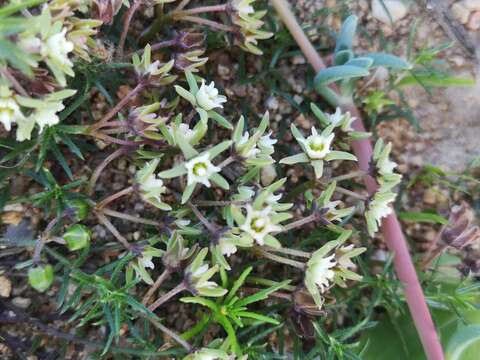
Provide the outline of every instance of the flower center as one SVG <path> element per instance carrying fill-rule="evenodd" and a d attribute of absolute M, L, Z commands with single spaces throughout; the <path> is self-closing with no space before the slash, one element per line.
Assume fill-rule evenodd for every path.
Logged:
<path fill-rule="evenodd" d="M 315 151 L 320 152 L 325 150 L 325 145 L 322 139 L 318 137 L 316 137 L 311 141 L 310 146 L 310 148 Z"/>
<path fill-rule="evenodd" d="M 265 228 L 266 227 L 266 223 L 265 219 L 261 218 L 253 218 L 251 222 L 251 227 L 254 231 L 258 232 L 262 232 Z"/>
<path fill-rule="evenodd" d="M 7 113 L 5 114 L 9 117 L 12 117 L 14 113 L 14 110 L 12 108 L 8 107 L 0 107 L 0 113 Z"/>
<path fill-rule="evenodd" d="M 204 163 L 198 163 L 193 166 L 193 174 L 200 177 L 206 176 L 207 172 L 207 165 Z"/>

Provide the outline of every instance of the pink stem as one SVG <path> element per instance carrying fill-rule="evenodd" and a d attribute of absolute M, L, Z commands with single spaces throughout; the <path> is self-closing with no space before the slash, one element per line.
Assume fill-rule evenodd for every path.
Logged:
<path fill-rule="evenodd" d="M 141 4 L 141 1 L 136 0 L 138 1 L 134 1 L 130 8 L 128 10 L 125 16 L 123 28 L 120 38 L 120 39 L 117 51 L 120 56 L 122 56 L 126 39 L 128 31 L 130 27 L 130 24 L 136 11 L 137 11 Z"/>
<path fill-rule="evenodd" d="M 394 263 L 397 276 L 404 286 L 405 296 L 415 325 L 427 356 L 431 360 L 444 360 L 444 354 L 420 284 L 417 276 L 415 268 L 409 253 L 406 241 L 395 213 L 383 220 L 382 229 L 388 248 L 394 253 Z M 316 72 L 325 68 L 325 64 L 295 19 L 285 0 L 272 0 L 272 4 L 296 41 L 307 59 Z M 359 160 L 359 168 L 367 172 L 373 151 L 371 143 L 368 139 L 354 141 L 352 145 L 353 149 Z M 355 130 L 364 131 L 360 113 L 353 103 L 344 105 L 344 110 L 350 111 L 357 119 L 354 124 Z M 364 181 L 370 194 L 376 191 L 377 185 L 374 179 L 370 176 L 365 176 Z"/>

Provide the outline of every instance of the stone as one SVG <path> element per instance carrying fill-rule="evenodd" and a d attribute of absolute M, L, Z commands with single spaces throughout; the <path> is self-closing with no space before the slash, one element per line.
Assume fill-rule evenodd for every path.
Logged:
<path fill-rule="evenodd" d="M 434 205 L 436 202 L 436 192 L 430 188 L 426 190 L 423 196 L 423 202 L 426 204 L 430 205 Z"/>
<path fill-rule="evenodd" d="M 372 16 L 376 19 L 384 23 L 389 25 L 393 22 L 394 23 L 399 20 L 406 16 L 408 12 L 408 7 L 407 3 L 402 0 L 383 0 L 383 4 L 381 0 L 372 0 Z"/>
<path fill-rule="evenodd" d="M 471 15 L 469 20 L 467 24 L 467 28 L 470 30 L 475 31 L 480 29 L 480 11 L 476 11 Z"/>
<path fill-rule="evenodd" d="M 12 303 L 13 305 L 22 309 L 27 309 L 31 304 L 32 300 L 28 298 L 20 297 L 16 297 L 12 299 Z"/>
<path fill-rule="evenodd" d="M 480 11 L 480 0 L 463 0 L 463 5 L 468 9 L 471 11 Z"/>
<path fill-rule="evenodd" d="M 261 172 L 261 182 L 263 186 L 267 186 L 271 184 L 276 178 L 277 177 L 277 173 L 274 165 L 272 164 L 271 164 L 266 166 L 262 167 Z"/>
<path fill-rule="evenodd" d="M 279 103 L 276 97 L 272 96 L 271 96 L 266 100 L 266 104 L 267 108 L 271 109 L 272 110 L 277 110 L 279 106 Z"/>
<path fill-rule="evenodd" d="M 12 286 L 11 282 L 7 277 L 2 275 L 1 277 L 0 275 L 0 297 L 8 298 L 10 295 L 12 290 Z"/>
<path fill-rule="evenodd" d="M 458 2 L 452 5 L 451 10 L 453 15 L 461 24 L 465 24 L 468 22 L 470 14 L 470 10 L 463 4 Z"/>

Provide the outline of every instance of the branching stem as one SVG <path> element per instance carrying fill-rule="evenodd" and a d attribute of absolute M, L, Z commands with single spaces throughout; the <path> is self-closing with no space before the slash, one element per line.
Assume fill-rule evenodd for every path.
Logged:
<path fill-rule="evenodd" d="M 135 190 L 135 186 L 130 186 L 116 193 L 109 196 L 97 204 L 96 207 L 97 210 L 100 210 L 111 202 L 121 197 L 129 194 Z"/>
<path fill-rule="evenodd" d="M 105 168 L 108 164 L 117 158 L 125 154 L 129 151 L 129 147 L 121 147 L 115 151 L 102 161 L 97 167 L 94 171 L 88 185 L 88 191 L 90 194 L 93 192 L 95 184 L 100 176 L 101 173 Z"/>
<path fill-rule="evenodd" d="M 105 126 L 107 122 L 117 114 L 129 101 L 140 93 L 145 87 L 144 83 L 140 83 L 116 104 L 117 105 L 112 109 L 99 121 L 91 126 L 89 130 L 92 133 L 101 128 Z"/>
<path fill-rule="evenodd" d="M 126 249 L 130 251 L 132 250 L 132 246 L 125 237 L 123 237 L 112 223 L 107 219 L 103 213 L 99 212 L 95 212 L 96 216 L 100 223 L 104 225 L 114 236 Z"/>
<path fill-rule="evenodd" d="M 118 47 L 117 52 L 122 57 L 127 34 L 130 27 L 130 24 L 132 20 L 134 15 L 140 6 L 142 2 L 141 0 L 134 0 L 133 4 L 130 7 L 125 15 L 125 16 L 122 33 L 121 34 Z"/>
<path fill-rule="evenodd" d="M 173 297 L 179 293 L 184 291 L 187 290 L 187 286 L 186 286 L 185 282 L 182 281 L 182 282 L 168 292 L 163 295 L 154 302 L 147 308 L 151 311 L 153 311 Z"/>
<path fill-rule="evenodd" d="M 157 221 L 152 220 L 143 218 L 142 217 L 126 214 L 106 208 L 102 208 L 100 211 L 106 215 L 113 217 L 118 218 L 129 221 L 142 224 L 156 226 L 162 226 L 163 224 Z"/>
<path fill-rule="evenodd" d="M 228 5 L 226 4 L 219 4 L 221 5 L 203 6 L 189 9 L 185 10 L 174 11 L 169 14 L 171 16 L 175 19 L 180 19 L 185 16 L 198 14 L 202 14 L 214 12 L 225 12 L 227 9 Z"/>
<path fill-rule="evenodd" d="M 220 30 L 228 32 L 236 32 L 235 28 L 231 26 L 226 25 L 210 20 L 195 16 L 185 16 L 180 19 L 184 21 L 185 21 L 199 24 L 208 26 L 214 29 Z"/>
<path fill-rule="evenodd" d="M 142 301 L 142 302 L 146 307 L 150 299 L 154 294 L 160 287 L 165 280 L 171 275 L 171 271 L 169 268 L 165 268 L 165 270 L 158 277 L 154 283 L 147 292 L 144 297 Z"/>

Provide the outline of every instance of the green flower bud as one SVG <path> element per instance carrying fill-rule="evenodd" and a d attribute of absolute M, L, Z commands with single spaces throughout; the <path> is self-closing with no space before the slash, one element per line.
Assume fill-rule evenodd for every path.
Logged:
<path fill-rule="evenodd" d="M 76 224 L 68 228 L 63 237 L 66 242 L 68 247 L 70 251 L 74 251 L 82 249 L 88 246 L 90 242 L 90 230 L 85 226 L 80 224 Z"/>
<path fill-rule="evenodd" d="M 90 208 L 90 207 L 86 201 L 78 199 L 74 199 L 67 202 L 67 206 L 68 208 L 73 209 L 76 221 L 81 221 L 85 219 L 88 215 Z"/>
<path fill-rule="evenodd" d="M 46 291 L 51 285 L 53 281 L 54 277 L 53 267 L 50 264 L 45 266 L 39 266 L 30 268 L 28 274 L 29 284 L 35 289 L 40 292 Z"/>

